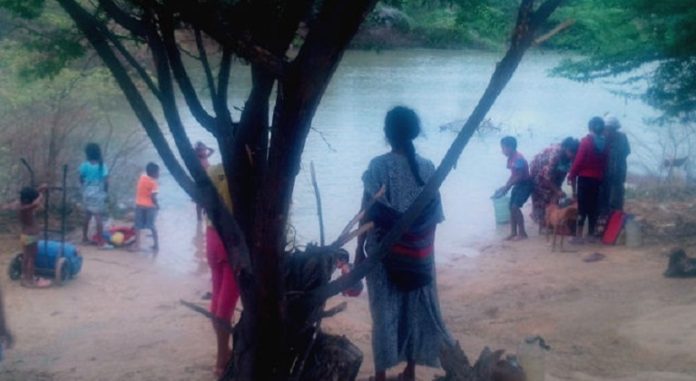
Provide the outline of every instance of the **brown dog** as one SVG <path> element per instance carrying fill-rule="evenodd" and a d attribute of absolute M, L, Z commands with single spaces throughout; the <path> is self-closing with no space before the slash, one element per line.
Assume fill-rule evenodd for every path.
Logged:
<path fill-rule="evenodd" d="M 547 234 L 546 236 L 548 242 L 550 234 L 553 234 L 552 252 L 554 252 L 556 248 L 557 236 L 560 235 L 560 248 L 563 252 L 563 245 L 565 236 L 567 232 L 568 221 L 574 221 L 577 219 L 578 211 L 577 202 L 575 201 L 571 204 L 565 207 L 560 207 L 556 199 L 546 208 L 545 218 L 545 222 Z"/>

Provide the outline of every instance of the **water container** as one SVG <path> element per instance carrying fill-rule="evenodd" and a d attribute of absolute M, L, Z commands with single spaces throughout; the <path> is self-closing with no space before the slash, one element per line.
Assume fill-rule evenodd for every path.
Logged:
<path fill-rule="evenodd" d="M 632 248 L 636 248 L 642 246 L 642 227 L 640 223 L 635 216 L 629 216 L 625 224 L 626 240 L 626 246 Z"/>
<path fill-rule="evenodd" d="M 510 219 L 510 197 L 506 195 L 505 197 L 493 198 L 493 203 L 495 216 L 495 220 L 496 224 L 504 224 L 509 223 Z"/>
<path fill-rule="evenodd" d="M 519 362 L 525 373 L 527 381 L 545 381 L 545 359 L 546 353 L 550 348 L 540 336 L 532 336 L 524 339 L 518 346 L 517 355 Z"/>

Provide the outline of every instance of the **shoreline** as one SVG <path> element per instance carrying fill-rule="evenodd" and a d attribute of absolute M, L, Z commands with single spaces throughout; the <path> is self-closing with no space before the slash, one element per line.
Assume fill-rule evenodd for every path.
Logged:
<path fill-rule="evenodd" d="M 696 298 L 687 291 L 696 285 L 696 279 L 666 279 L 661 276 L 667 261 L 661 253 L 667 247 L 651 246 L 632 251 L 623 247 L 580 246 L 575 253 L 551 253 L 544 238 L 533 235 L 530 240 L 514 244 L 493 242 L 481 247 L 482 255 L 474 257 L 443 252 L 453 260 L 438 264 L 438 284 L 443 317 L 451 332 L 470 358 L 475 358 L 484 346 L 513 352 L 524 336 L 540 334 L 553 348 L 547 357 L 547 380 L 678 381 L 696 378 L 696 354 L 692 351 L 696 338 L 691 321 L 696 311 Z M 6 299 L 9 324 L 17 339 L 15 348 L 6 352 L 6 358 L 0 365 L 0 378 L 4 380 L 213 380 L 212 370 L 214 349 L 213 333 L 206 319 L 179 304 L 180 298 L 206 306 L 200 297 L 208 288 L 208 274 L 200 271 L 176 272 L 157 264 L 150 255 L 81 247 L 86 264 L 78 278 L 63 287 L 46 290 L 28 290 L 9 282 L 5 274 L 0 279 Z M 370 344 L 371 324 L 366 292 L 357 298 L 335 297 L 328 301 L 328 306 L 348 301 L 348 310 L 324 322 L 327 332 L 345 335 L 363 351 L 365 356 L 358 380 L 366 380 L 373 371 Z M 11 257 L 14 237 L 3 235 L 0 239 L 5 245 L 0 257 L 0 266 L 5 269 Z M 581 257 L 598 250 L 608 257 L 598 263 L 584 263 Z M 418 367 L 418 380 L 430 380 L 442 370 Z"/>

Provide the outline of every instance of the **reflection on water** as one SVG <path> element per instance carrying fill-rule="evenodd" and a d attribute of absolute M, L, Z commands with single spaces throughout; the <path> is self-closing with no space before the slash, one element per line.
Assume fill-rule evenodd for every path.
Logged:
<path fill-rule="evenodd" d="M 331 241 L 358 210 L 362 190 L 361 177 L 371 158 L 387 151 L 382 129 L 384 115 L 391 106 L 403 104 L 416 108 L 422 120 L 425 136 L 416 143 L 418 152 L 438 164 L 455 135 L 451 132 L 441 132 L 439 126 L 465 119 L 482 93 L 493 70 L 498 54 L 461 51 L 406 50 L 377 53 L 352 51 L 347 53 L 319 107 L 313 126 L 317 130 L 310 133 L 303 158 L 302 170 L 297 179 L 292 208 L 292 223 L 297 229 L 299 242 L 318 241 L 318 226 L 309 172 L 309 162 L 314 161 L 323 198 L 327 238 Z M 545 147 L 569 135 L 580 137 L 586 133 L 586 122 L 590 117 L 610 111 L 621 119 L 629 135 L 640 134 L 644 118 L 655 115 L 641 102 L 615 97 L 604 84 L 581 84 L 558 78 L 547 78 L 547 73 L 560 59 L 558 55 L 535 53 L 528 56 L 489 114 L 493 123 L 502 127 L 502 132 L 472 138 L 454 171 L 441 188 L 447 218 L 438 231 L 439 259 L 462 255 L 475 255 L 479 247 L 503 233 L 494 224 L 492 207 L 489 197 L 495 189 L 504 183 L 508 174 L 498 143 L 501 133 L 518 136 L 520 151 L 529 159 Z M 163 175 L 160 199 L 163 207 L 158 223 L 161 231 L 162 248 L 157 262 L 184 271 L 199 271 L 205 268 L 201 231 L 197 226 L 194 206 L 169 176 Z M 234 106 L 242 107 L 249 88 L 249 80 L 241 68 L 235 73 L 231 98 Z M 194 119 L 189 116 L 191 140 L 201 140 L 214 147 L 214 139 L 196 125 Z M 220 161 L 214 155 L 210 162 Z"/>
<path fill-rule="evenodd" d="M 162 207 L 156 221 L 160 240 L 160 249 L 154 259 L 157 263 L 179 272 L 192 273 L 198 275 L 207 274 L 208 268 L 205 251 L 205 222 L 197 222 L 195 206 L 183 193 L 173 180 L 167 176 L 162 176 L 161 193 L 159 201 Z"/>

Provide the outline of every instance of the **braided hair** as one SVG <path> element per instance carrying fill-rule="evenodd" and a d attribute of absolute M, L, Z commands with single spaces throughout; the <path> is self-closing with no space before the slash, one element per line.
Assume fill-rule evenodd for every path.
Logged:
<path fill-rule="evenodd" d="M 103 175 L 103 159 L 100 147 L 97 143 L 88 143 L 85 147 L 85 154 L 88 161 L 94 161 L 99 163 L 100 174 L 101 172 Z"/>
<path fill-rule="evenodd" d="M 418 185 L 422 186 L 425 184 L 421 176 L 416 158 L 416 152 L 412 141 L 421 134 L 421 129 L 420 121 L 414 110 L 403 106 L 397 106 L 390 110 L 385 117 L 385 122 L 384 131 L 386 137 L 393 149 L 403 151 L 408 161 L 409 167 Z"/>

